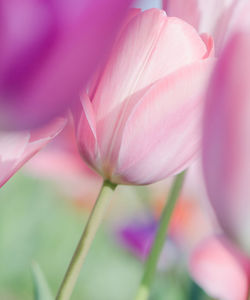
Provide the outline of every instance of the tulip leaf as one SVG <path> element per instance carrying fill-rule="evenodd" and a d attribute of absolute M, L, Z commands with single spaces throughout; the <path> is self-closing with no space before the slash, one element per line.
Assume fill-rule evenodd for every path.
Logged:
<path fill-rule="evenodd" d="M 42 271 L 38 264 L 35 262 L 33 262 L 32 265 L 32 273 L 34 289 L 34 300 L 53 300 L 53 298 L 50 290 L 46 280 Z"/>

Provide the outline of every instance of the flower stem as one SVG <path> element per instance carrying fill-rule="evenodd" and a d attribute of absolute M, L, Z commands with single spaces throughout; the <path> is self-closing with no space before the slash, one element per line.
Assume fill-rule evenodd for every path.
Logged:
<path fill-rule="evenodd" d="M 157 232 L 152 248 L 146 263 L 143 277 L 135 298 L 135 300 L 147 300 L 149 296 L 150 292 L 150 288 L 154 278 L 160 254 L 165 243 L 166 237 L 166 232 L 167 232 L 171 217 L 173 211 L 177 200 L 181 191 L 184 180 L 185 175 L 185 171 L 176 176 L 171 188 L 168 198 L 162 213 Z"/>
<path fill-rule="evenodd" d="M 115 189 L 117 185 L 114 184 L 108 181 L 104 181 L 97 199 L 88 220 L 76 249 L 70 263 L 66 273 L 60 287 L 57 295 L 56 300 L 69 300 L 71 295 L 80 272 L 86 256 L 100 224 L 102 220 L 104 214 L 109 203 L 110 198 L 106 196 L 110 191 Z"/>

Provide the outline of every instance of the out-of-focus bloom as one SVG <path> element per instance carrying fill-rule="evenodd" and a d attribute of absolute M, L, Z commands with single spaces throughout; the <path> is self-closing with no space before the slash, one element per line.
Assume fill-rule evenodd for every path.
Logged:
<path fill-rule="evenodd" d="M 250 88 L 249 84 L 250 68 L 249 54 L 250 50 L 250 31 L 243 13 L 241 22 L 237 21 L 234 33 L 228 41 L 215 68 L 207 95 L 207 103 L 205 107 L 204 122 L 203 155 L 203 163 L 205 180 L 209 198 L 225 234 L 224 238 L 212 237 L 202 243 L 194 253 L 191 262 L 191 271 L 196 281 L 213 296 L 222 300 L 248 300 L 250 290 L 250 259 L 249 255 L 250 247 L 249 231 L 250 225 L 250 159 L 249 155 L 250 151 Z"/>
<path fill-rule="evenodd" d="M 211 234 L 217 227 L 208 209 L 203 206 L 207 203 L 201 203 L 207 198 L 203 191 L 202 181 L 200 175 L 200 169 L 196 165 L 191 167 L 191 172 L 188 172 L 185 184 L 180 198 L 176 205 L 175 209 L 172 216 L 168 234 L 168 240 L 162 254 L 159 266 L 163 267 L 172 263 L 176 262 L 176 258 L 180 259 L 180 255 L 185 261 L 193 250 L 206 236 Z M 156 184 L 145 187 L 145 193 L 149 197 L 148 204 L 138 208 L 133 214 L 132 220 L 127 218 L 115 226 L 121 229 L 118 231 L 118 240 L 121 245 L 126 248 L 138 257 L 143 260 L 147 257 L 153 243 L 157 229 L 159 219 L 166 200 L 166 196 L 169 191 L 170 181 L 165 180 Z M 172 254 L 174 248 L 175 255 Z"/>
<path fill-rule="evenodd" d="M 220 51 L 224 43 L 233 30 L 236 25 L 237 27 L 238 20 L 242 20 L 242 14 L 247 13 L 250 8 L 250 4 L 248 0 L 219 0 L 221 1 L 213 0 L 163 0 L 163 7 L 166 11 L 169 16 L 175 16 L 181 18 L 191 24 L 200 32 L 206 32 L 212 35 L 214 39 L 215 43 L 215 48 Z"/>
<path fill-rule="evenodd" d="M 196 156 L 200 142 L 200 118 L 203 102 L 203 93 L 213 61 L 212 56 L 213 49 L 211 39 L 206 36 L 200 37 L 192 26 L 177 18 L 168 18 L 162 10 L 152 9 L 142 12 L 137 11 L 136 15 L 124 26 L 112 50 L 107 64 L 90 86 L 82 95 L 82 114 L 77 123 L 77 138 L 81 155 L 87 162 L 105 178 L 117 183 L 147 184 L 157 181 L 181 171 L 191 164 Z"/>
<path fill-rule="evenodd" d="M 72 122 L 69 121 L 62 133 L 55 138 L 35 157 L 26 164 L 24 170 L 30 175 L 43 179 L 52 181 L 58 189 L 62 196 L 64 196 L 80 206 L 89 209 L 92 205 L 98 195 L 99 190 L 98 187 L 102 182 L 102 178 L 91 169 L 83 162 L 78 150 L 75 138 L 74 130 Z"/>
<path fill-rule="evenodd" d="M 46 1 L 34 0 L 0 0 L 0 17 L 1 21 L 0 36 L 1 47 L 0 54 L 0 128 L 24 128 L 36 126 L 46 122 L 66 109 L 72 101 L 79 99 L 79 95 L 96 66 L 107 53 L 108 47 L 126 11 L 131 0 L 118 1 L 114 0 L 76 0 L 70 1 L 50 0 Z"/>
<path fill-rule="evenodd" d="M 118 241 L 126 248 L 127 248 L 140 259 L 145 260 L 150 252 L 151 247 L 153 243 L 157 228 L 157 223 L 156 221 L 150 214 L 146 220 L 138 220 L 130 222 L 121 228 L 118 233 Z"/>
<path fill-rule="evenodd" d="M 209 89 L 207 103 L 205 111 L 204 122 L 203 159 L 204 171 L 208 195 L 223 228 L 230 238 L 236 242 L 245 250 L 250 251 L 250 155 L 250 87 L 249 83 L 250 73 L 250 36 L 249 32 L 238 32 L 231 39 L 225 48 L 213 74 L 211 85 Z"/>
<path fill-rule="evenodd" d="M 198 5 L 198 0 L 186 0 L 188 1 L 182 0 L 172 0 L 174 1 L 168 0 L 163 0 L 163 8 L 167 13 L 169 16 L 173 16 L 178 17 L 184 20 L 193 26 L 198 30 L 200 29 L 200 13 Z"/>
<path fill-rule="evenodd" d="M 213 236 L 204 240 L 196 249 L 193 253 L 190 263 L 190 271 L 194 279 L 205 289 L 208 294 L 217 299 L 222 300 L 247 300 L 250 286 L 249 284 L 250 274 L 250 261 L 227 239 L 221 236 Z"/>
<path fill-rule="evenodd" d="M 147 217 L 141 220 L 139 219 L 135 220 L 120 228 L 117 235 L 117 239 L 120 245 L 122 246 L 134 255 L 140 260 L 145 261 L 149 254 L 154 241 L 158 226 L 158 222 L 150 213 Z M 158 268 L 164 270 L 172 266 L 176 263 L 180 262 L 180 259 L 177 261 L 180 256 L 180 250 L 172 237 L 171 232 L 164 246 L 158 263 Z"/>
<path fill-rule="evenodd" d="M 4 185 L 23 165 L 27 161 L 34 155 L 43 147 L 53 138 L 60 132 L 65 125 L 65 119 L 59 119 L 49 124 L 45 127 L 41 129 L 29 132 L 30 131 L 20 132 L 0 132 L 0 187 Z"/>

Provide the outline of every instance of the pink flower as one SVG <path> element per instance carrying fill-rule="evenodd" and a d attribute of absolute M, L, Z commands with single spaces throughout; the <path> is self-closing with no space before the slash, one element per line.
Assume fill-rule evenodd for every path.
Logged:
<path fill-rule="evenodd" d="M 249 233 L 250 223 L 250 156 L 250 124 L 249 120 L 250 112 L 250 89 L 249 85 L 250 69 L 250 34 L 248 25 L 249 19 L 246 21 L 243 13 L 240 20 L 236 20 L 234 32 L 223 50 L 214 71 L 207 95 L 207 103 L 205 107 L 204 122 L 203 155 L 203 163 L 205 180 L 209 198 L 226 236 L 222 238 L 212 237 L 202 243 L 195 251 L 191 259 L 191 273 L 198 283 L 211 295 L 222 300 L 248 300 L 250 290 L 250 259 L 249 255 L 250 245 Z"/>
<path fill-rule="evenodd" d="M 198 0 L 163 0 L 163 8 L 167 13 L 169 16 L 173 16 L 178 17 L 184 20 L 193 26 L 198 30 L 199 30 L 200 24 L 200 12 L 198 4 Z"/>
<path fill-rule="evenodd" d="M 179 172 L 189 166 L 196 156 L 200 142 L 200 116 L 202 108 L 203 99 L 202 95 L 213 60 L 211 56 L 213 51 L 211 38 L 204 36 L 204 41 L 191 26 L 177 18 L 168 18 L 162 10 L 152 9 L 142 12 L 138 11 L 126 24 L 115 43 L 108 61 L 105 67 L 82 95 L 82 114 L 77 123 L 77 128 L 76 132 L 81 155 L 87 162 L 105 178 L 117 183 L 148 184 Z"/>
<path fill-rule="evenodd" d="M 250 124 L 249 120 L 250 114 L 250 87 L 249 83 L 250 73 L 250 33 L 241 31 L 235 34 L 231 39 L 225 48 L 214 72 L 208 94 L 205 112 L 204 121 L 203 159 L 204 171 L 208 195 L 223 228 L 230 238 L 244 249 L 249 252 L 250 248 L 250 237 L 249 233 L 250 223 L 250 154 Z"/>
<path fill-rule="evenodd" d="M 0 40 L 1 44 L 0 57 L 0 128 L 24 128 L 37 126 L 46 122 L 56 115 L 61 114 L 74 100 L 78 99 L 81 90 L 97 65 L 105 55 L 121 20 L 131 0 L 118 1 L 114 0 L 76 0 L 70 1 L 50 0 L 46 1 L 34 0 L 0 0 L 1 19 Z"/>
<path fill-rule="evenodd" d="M 190 271 L 194 279 L 205 289 L 208 294 L 217 299 L 222 300 L 248 300 L 250 268 L 250 261 L 241 253 L 224 237 L 212 236 L 203 241 L 194 251 L 190 263 Z"/>
<path fill-rule="evenodd" d="M 220 51 L 224 43 L 230 35 L 239 20 L 242 21 L 242 14 L 249 12 L 250 4 L 248 0 L 208 0 L 163 0 L 163 7 L 166 11 L 169 16 L 175 16 L 181 18 L 191 24 L 200 32 L 206 32 L 212 35 L 214 39 L 215 43 L 215 48 Z"/>
<path fill-rule="evenodd" d="M 0 132 L 0 188 L 23 166 L 23 164 L 27 161 L 33 156 L 52 139 L 56 135 L 60 132 L 65 125 L 65 119 L 59 119 L 54 121 L 42 129 L 37 130 L 29 132 L 30 131 L 20 132 Z"/>

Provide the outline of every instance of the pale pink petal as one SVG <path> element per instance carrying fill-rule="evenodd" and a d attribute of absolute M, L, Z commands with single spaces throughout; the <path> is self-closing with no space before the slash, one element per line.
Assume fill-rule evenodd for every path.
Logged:
<path fill-rule="evenodd" d="M 250 70 L 250 61 L 249 57 L 250 49 L 250 36 L 248 32 L 244 34 L 236 34 L 230 41 L 225 49 L 217 66 L 216 66 L 207 98 L 207 102 L 204 119 L 203 161 L 205 178 L 209 197 L 221 224 L 226 232 L 245 249 L 250 249 L 250 184 L 249 186 L 250 178 L 250 117 L 250 90 L 249 86 Z"/>
<path fill-rule="evenodd" d="M 92 104 L 87 94 L 85 93 L 84 93 L 81 98 L 82 104 L 82 113 L 80 117 L 80 120 L 76 129 L 76 133 L 79 144 L 78 143 L 80 153 L 84 156 L 84 158 L 89 164 L 93 166 L 94 163 L 94 166 L 98 159 L 99 153 L 97 142 L 96 129 L 96 118 L 93 109 Z"/>
<path fill-rule="evenodd" d="M 102 76 L 104 71 L 104 67 L 102 63 L 101 65 L 97 71 L 95 73 L 89 83 L 88 90 L 88 94 L 91 99 L 92 99 L 95 94 L 97 87 Z M 137 15 L 141 12 L 141 9 L 135 8 L 130 8 L 128 11 L 128 12 L 123 20 L 116 38 L 117 40 L 121 34 L 131 20 Z"/>
<path fill-rule="evenodd" d="M 6 183 L 18 170 L 27 161 L 34 155 L 43 147 L 56 135 L 62 130 L 66 123 L 66 119 L 58 119 L 45 127 L 45 128 L 34 131 L 32 133 L 28 132 L 20 132 L 16 133 L 8 132 L 0 132 L 0 187 Z"/>
<path fill-rule="evenodd" d="M 123 20 L 121 25 L 119 31 L 117 38 L 121 35 L 123 31 L 132 19 L 140 13 L 141 13 L 141 9 L 139 8 L 130 8 L 128 11 L 128 12 Z"/>
<path fill-rule="evenodd" d="M 214 45 L 214 41 L 212 37 L 209 35 L 204 33 L 200 35 L 203 41 L 206 45 L 207 49 L 207 51 L 203 58 L 214 57 L 215 52 Z"/>
<path fill-rule="evenodd" d="M 97 135 L 98 143 L 100 146 L 100 156 L 103 157 L 102 162 L 102 172 L 107 178 L 111 177 L 115 166 L 117 162 L 120 150 L 120 146 L 122 138 L 124 128 L 129 117 L 135 106 L 138 102 L 152 85 L 135 93 L 126 99 L 123 103 L 119 103 L 113 111 L 112 111 L 101 120 L 97 124 Z M 114 125 L 114 129 L 111 125 L 113 124 L 113 120 L 117 120 Z"/>
<path fill-rule="evenodd" d="M 136 15 L 124 30 L 115 46 L 95 93 L 93 101 L 93 105 L 96 116 L 98 141 L 102 150 L 102 157 L 108 152 L 110 152 L 109 147 L 112 143 L 114 131 L 121 127 L 124 112 L 128 110 L 126 106 L 130 101 L 127 100 L 133 95 L 140 93 L 150 85 L 174 71 L 184 66 L 202 58 L 207 52 L 206 46 L 202 40 L 191 26 L 181 20 L 174 18 L 167 18 L 164 12 L 156 9 L 152 9 Z"/>
<path fill-rule="evenodd" d="M 167 15 L 181 18 L 190 24 L 198 30 L 199 30 L 200 20 L 199 0 L 163 0 L 163 8 L 167 13 Z"/>
<path fill-rule="evenodd" d="M 107 65 L 93 99 L 93 104 L 99 120 L 115 108 L 118 103 L 122 102 L 129 96 L 170 73 L 187 64 L 191 63 L 204 56 L 207 51 L 206 47 L 202 40 L 197 34 L 193 27 L 177 18 L 167 18 L 162 10 L 152 9 L 141 13 L 134 17 L 123 32 L 114 47 Z"/>
<path fill-rule="evenodd" d="M 173 16 L 178 17 L 186 21 L 197 29 L 197 31 L 201 33 L 205 32 L 209 34 L 213 34 L 216 30 L 216 24 L 218 20 L 219 20 L 221 16 L 230 5 L 233 0 L 208 0 L 210 1 L 204 0 L 163 0 L 164 8 L 169 16 Z"/>
<path fill-rule="evenodd" d="M 208 294 L 213 297 L 220 300 L 247 300 L 249 285 L 249 263 L 243 255 L 229 243 L 229 241 L 221 237 L 210 237 L 201 243 L 195 250 L 191 258 L 190 265 L 190 270 L 193 277 L 201 287 L 203 287 Z"/>
<path fill-rule="evenodd" d="M 231 36 L 235 31 L 249 29 L 250 27 L 250 17 L 249 19 L 250 4 L 249 0 L 231 0 L 230 4 L 222 10 L 221 14 L 216 23 L 213 36 L 215 41 L 216 49 L 220 53 L 225 43 Z"/>
<path fill-rule="evenodd" d="M 219 0 L 221 1 L 215 0 L 208 0 L 210 1 L 204 0 L 198 0 L 200 15 L 200 19 L 199 32 L 203 33 L 204 32 L 208 33 L 213 35 L 216 31 L 217 29 L 217 22 L 221 17 L 224 12 L 229 8 L 233 0 Z"/>
<path fill-rule="evenodd" d="M 118 162 L 112 178 L 114 182 L 121 180 L 125 183 L 146 184 L 159 180 L 179 172 L 188 166 L 194 159 L 200 146 L 200 120 L 203 103 L 203 94 L 213 61 L 209 60 L 199 61 L 176 72 L 164 78 L 147 90 L 129 117 L 123 134 Z M 122 173 L 122 179 L 118 177 Z"/>
<path fill-rule="evenodd" d="M 163 0 L 163 6 L 169 16 L 175 16 L 180 18 L 186 21 L 194 26 L 201 33 L 205 32 L 210 34 L 214 36 L 216 52 L 221 50 L 224 42 L 231 33 L 237 22 L 238 19 L 242 24 L 242 19 L 244 12 L 246 15 L 245 20 L 249 18 L 248 14 L 249 8 L 249 0 L 208 0 Z"/>

